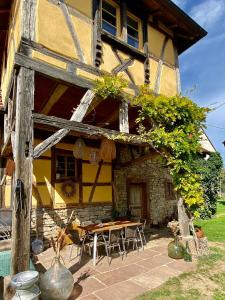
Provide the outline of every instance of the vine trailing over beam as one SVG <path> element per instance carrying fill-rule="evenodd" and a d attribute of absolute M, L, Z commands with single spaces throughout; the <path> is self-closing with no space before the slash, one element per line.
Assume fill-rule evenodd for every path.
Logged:
<path fill-rule="evenodd" d="M 193 167 L 193 163 L 197 158 L 200 151 L 200 139 L 202 134 L 202 130 L 205 126 L 206 115 L 209 109 L 200 107 L 187 97 L 180 95 L 170 97 L 163 95 L 157 95 L 149 89 L 149 85 L 145 85 L 139 88 L 139 94 L 132 99 L 129 97 L 132 105 L 139 107 L 139 116 L 136 121 L 139 126 L 138 129 L 141 139 L 144 140 L 153 146 L 155 150 L 161 154 L 165 160 L 168 167 L 174 183 L 175 189 L 196 217 L 198 214 L 198 208 L 204 205 L 202 181 L 201 175 L 197 173 L 195 168 Z M 124 81 L 121 77 L 107 76 L 107 78 L 103 77 L 101 81 L 97 81 L 94 89 L 96 93 L 105 99 L 109 96 L 119 96 L 123 95 Z M 146 127 L 146 120 L 150 121 L 151 128 Z"/>

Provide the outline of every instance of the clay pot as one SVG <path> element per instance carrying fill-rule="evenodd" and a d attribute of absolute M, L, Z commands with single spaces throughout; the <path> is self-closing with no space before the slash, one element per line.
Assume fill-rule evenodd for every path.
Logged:
<path fill-rule="evenodd" d="M 195 231 L 197 238 L 203 238 L 204 236 L 204 231 L 199 227 L 195 228 Z"/>

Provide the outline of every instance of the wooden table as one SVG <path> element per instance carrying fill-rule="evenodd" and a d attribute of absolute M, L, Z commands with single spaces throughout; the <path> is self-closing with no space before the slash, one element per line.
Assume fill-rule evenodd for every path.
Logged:
<path fill-rule="evenodd" d="M 139 222 L 125 221 L 116 221 L 114 222 L 103 223 L 97 224 L 92 224 L 84 226 L 81 225 L 79 226 L 78 227 L 86 232 L 94 234 L 93 247 L 93 266 L 97 265 L 96 264 L 96 258 L 97 246 L 97 242 L 98 234 L 115 229 L 120 229 L 128 227 L 137 226 L 139 226 L 143 224 Z"/>

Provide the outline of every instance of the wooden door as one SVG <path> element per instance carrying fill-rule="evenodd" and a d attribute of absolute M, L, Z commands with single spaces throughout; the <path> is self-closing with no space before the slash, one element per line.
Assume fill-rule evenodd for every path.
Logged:
<path fill-rule="evenodd" d="M 144 183 L 128 183 L 128 208 L 130 211 L 132 216 L 133 216 L 146 219 L 147 217 L 147 208 L 146 189 L 146 184 Z"/>

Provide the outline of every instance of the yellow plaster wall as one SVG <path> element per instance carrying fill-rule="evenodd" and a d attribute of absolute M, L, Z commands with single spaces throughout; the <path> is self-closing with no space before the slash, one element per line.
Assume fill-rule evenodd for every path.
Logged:
<path fill-rule="evenodd" d="M 7 176 L 6 178 L 5 193 L 5 207 L 8 208 L 10 207 L 11 197 L 11 177 Z"/>
<path fill-rule="evenodd" d="M 85 182 L 93 183 L 95 180 L 96 174 L 98 169 L 98 165 L 83 163 L 82 166 L 82 181 Z M 112 178 L 112 166 L 110 165 L 102 165 L 100 174 L 99 175 L 98 183 L 104 183 L 111 182 Z"/>
<path fill-rule="evenodd" d="M 176 71 L 173 69 L 167 66 L 163 65 L 161 78 L 160 87 L 160 93 L 168 96 L 172 96 L 177 94 L 176 74 Z"/>
<path fill-rule="evenodd" d="M 144 77 L 144 64 L 142 62 L 135 60 L 133 65 L 129 67 L 129 70 L 134 79 L 136 85 L 143 85 L 144 83 L 145 78 Z"/>
<path fill-rule="evenodd" d="M 150 59 L 150 88 L 153 89 L 154 89 L 156 78 L 156 77 L 158 66 L 159 63 L 156 60 Z"/>
<path fill-rule="evenodd" d="M 93 203 L 96 202 L 112 202 L 112 186 L 97 186 L 94 193 L 92 201 Z M 86 203 L 88 202 L 89 198 L 92 188 L 93 187 L 85 186 L 87 187 L 83 187 L 83 202 Z"/>
<path fill-rule="evenodd" d="M 50 49 L 56 52 L 72 58 L 77 58 L 77 56 L 73 41 L 70 32 L 66 23 L 65 18 L 60 7 L 55 5 L 51 3 L 46 0 L 39 0 L 37 5 L 36 32 L 36 41 L 41 44 Z"/>
<path fill-rule="evenodd" d="M 172 40 L 170 39 L 169 39 L 165 48 L 164 59 L 167 62 L 173 65 L 175 65 L 174 49 Z"/>
<path fill-rule="evenodd" d="M 32 51 L 32 57 L 35 59 L 37 59 L 52 65 L 62 69 L 66 69 L 67 68 L 67 64 L 64 62 L 57 59 L 44 54 L 37 51 Z"/>
<path fill-rule="evenodd" d="M 77 51 L 75 46 L 65 18 L 63 13 L 60 7 L 60 5 L 56 5 L 46 0 L 38 0 L 38 9 L 36 21 L 37 28 L 36 33 L 36 41 L 51 50 L 64 56 L 71 58 L 78 58 Z M 84 55 L 85 63 L 92 64 L 92 22 L 91 18 L 92 12 L 91 0 L 79 1 L 71 0 L 66 2 L 75 9 L 80 8 L 79 11 L 81 11 L 73 15 L 69 9 L 70 16 L 76 33 L 78 37 L 81 49 Z M 84 13 L 87 17 L 83 18 L 80 12 Z"/>
<path fill-rule="evenodd" d="M 6 68 L 2 70 L 1 81 L 2 97 L 3 103 L 5 103 L 5 99 L 10 82 L 12 72 L 14 64 L 14 59 L 15 53 L 17 50 L 19 46 L 21 38 L 21 19 L 22 1 L 18 0 L 16 0 L 13 5 L 12 10 L 9 29 L 9 34 L 7 48 Z M 3 67 L 1 63 L 1 67 Z"/>
<path fill-rule="evenodd" d="M 55 186 L 55 204 L 56 206 L 60 206 L 65 205 L 63 206 L 70 204 L 75 204 L 79 203 L 79 185 L 77 184 L 75 184 L 75 192 L 74 196 L 70 197 L 68 197 L 62 194 L 61 189 L 62 183 L 56 183 Z"/>
<path fill-rule="evenodd" d="M 83 14 L 90 18 L 92 18 L 92 0 L 66 0 L 66 4 L 67 4 L 72 7 L 76 9 Z"/>
<path fill-rule="evenodd" d="M 149 48 L 150 52 L 154 54 L 155 56 L 160 57 L 162 48 L 165 35 L 160 32 L 151 26 L 149 24 L 148 29 L 148 34 Z"/>

